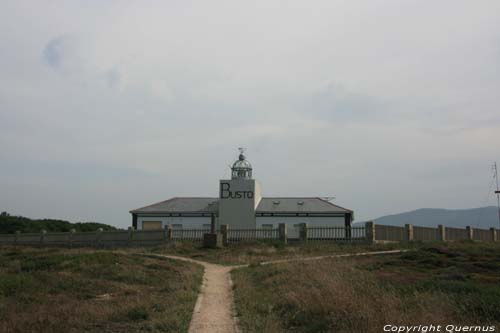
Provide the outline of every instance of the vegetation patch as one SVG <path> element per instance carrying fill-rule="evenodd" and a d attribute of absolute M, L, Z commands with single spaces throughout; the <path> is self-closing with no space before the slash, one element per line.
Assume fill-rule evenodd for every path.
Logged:
<path fill-rule="evenodd" d="M 491 243 L 456 242 L 458 243 L 421 245 L 406 253 L 391 255 L 283 263 L 271 265 L 254 265 L 232 271 L 237 311 L 242 329 L 249 332 L 282 332 L 286 331 L 305 332 L 381 332 L 384 324 L 407 325 L 431 324 L 500 325 L 500 268 L 497 264 L 500 259 L 500 245 Z"/>
<path fill-rule="evenodd" d="M 105 231 L 118 230 L 116 227 L 105 224 L 93 222 L 82 222 L 72 223 L 64 220 L 50 219 L 31 219 L 21 216 L 13 216 L 3 211 L 0 215 L 0 234 L 13 234 L 17 231 L 24 233 L 39 233 L 43 230 L 50 232 L 68 232 L 74 229 L 78 232 L 96 231 L 100 228 Z"/>
<path fill-rule="evenodd" d="M 159 258 L 148 258 L 123 252 L 86 249 L 65 249 L 15 248 L 0 248 L 0 332 L 69 332 L 73 331 L 106 332 L 142 331 L 155 332 L 182 332 L 187 330 L 202 278 L 202 268 L 193 264 Z"/>
<path fill-rule="evenodd" d="M 220 249 L 209 249 L 203 248 L 201 244 L 196 243 L 184 242 L 171 243 L 156 247 L 144 249 L 148 252 L 184 256 L 199 260 L 225 265 L 258 264 L 258 263 L 272 260 L 300 258 L 307 256 L 314 256 L 344 253 L 355 253 L 369 251 L 376 251 L 398 249 L 403 248 L 414 248 L 420 245 L 415 243 L 403 244 L 396 243 L 371 245 L 327 242 L 317 242 L 311 241 L 307 243 L 294 242 L 286 245 L 281 242 L 265 241 L 259 242 L 243 243 L 232 244 Z"/>

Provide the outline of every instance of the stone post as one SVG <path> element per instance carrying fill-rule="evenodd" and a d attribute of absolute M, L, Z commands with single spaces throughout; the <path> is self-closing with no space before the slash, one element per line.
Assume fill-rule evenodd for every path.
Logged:
<path fill-rule="evenodd" d="M 45 243 L 45 236 L 47 232 L 46 230 L 41 230 L 40 237 L 40 243 L 43 244 Z"/>
<path fill-rule="evenodd" d="M 413 241 L 413 225 L 411 224 L 405 224 L 405 233 L 404 237 L 406 241 Z"/>
<path fill-rule="evenodd" d="M 74 240 L 74 235 L 76 231 L 75 229 L 71 229 L 69 233 L 69 245 L 72 249 Z"/>
<path fill-rule="evenodd" d="M 345 229 L 345 235 L 344 235 L 345 240 L 350 241 L 352 240 L 352 232 L 351 225 L 346 225 L 344 231 Z"/>
<path fill-rule="evenodd" d="M 285 244 L 287 243 L 287 231 L 286 224 L 284 223 L 279 223 L 278 227 L 279 239 L 279 240 Z"/>
<path fill-rule="evenodd" d="M 173 239 L 173 232 L 172 225 L 168 224 L 170 225 L 167 225 L 167 239 L 168 241 L 172 241 Z"/>
<path fill-rule="evenodd" d="M 132 246 L 133 242 L 133 238 L 134 228 L 132 227 L 128 227 L 128 237 L 127 244 L 130 248 Z"/>
<path fill-rule="evenodd" d="M 220 230 L 222 235 L 222 239 L 223 245 L 227 245 L 228 243 L 228 237 L 229 225 L 225 224 L 224 225 L 220 225 Z"/>
<path fill-rule="evenodd" d="M 446 230 L 444 225 L 438 225 L 438 240 L 442 241 L 446 241 Z"/>
<path fill-rule="evenodd" d="M 369 244 L 374 244 L 376 240 L 375 229 L 375 223 L 372 221 L 370 221 L 365 223 L 365 227 L 366 239 Z"/>
<path fill-rule="evenodd" d="M 300 223 L 299 237 L 300 241 L 308 242 L 307 241 L 307 223 Z"/>
<path fill-rule="evenodd" d="M 99 247 L 102 245 L 102 234 L 103 230 L 102 228 L 98 228 L 96 235 L 96 246 Z"/>
<path fill-rule="evenodd" d="M 168 233 L 169 225 L 164 225 L 163 230 L 163 240 L 164 242 L 168 242 Z"/>
<path fill-rule="evenodd" d="M 472 227 L 470 226 L 466 226 L 467 235 L 467 239 L 469 240 L 473 240 L 474 238 L 474 234 L 473 236 L 474 231 Z"/>
<path fill-rule="evenodd" d="M 497 231 L 493 226 L 491 229 L 490 227 L 491 237 L 491 241 L 496 242 L 498 239 Z"/>
<path fill-rule="evenodd" d="M 215 214 L 212 214 L 211 216 L 210 233 L 216 233 L 216 221 Z"/>

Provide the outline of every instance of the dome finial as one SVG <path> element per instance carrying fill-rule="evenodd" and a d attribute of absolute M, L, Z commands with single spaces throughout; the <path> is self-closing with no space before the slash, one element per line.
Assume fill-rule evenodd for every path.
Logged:
<path fill-rule="evenodd" d="M 241 147 L 238 148 L 238 149 L 240 153 L 239 158 L 240 162 L 241 161 L 245 160 L 244 151 L 245 153 L 245 148 Z"/>
<path fill-rule="evenodd" d="M 241 178 L 251 179 L 252 177 L 252 168 L 251 164 L 247 161 L 245 156 L 244 154 L 245 148 L 241 147 L 237 149 L 240 151 L 240 154 L 237 161 L 233 163 L 232 168 L 231 166 L 232 172 L 232 179 Z"/>

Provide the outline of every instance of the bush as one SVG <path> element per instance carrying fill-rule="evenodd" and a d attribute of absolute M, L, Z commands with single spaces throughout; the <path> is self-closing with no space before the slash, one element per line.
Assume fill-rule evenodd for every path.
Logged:
<path fill-rule="evenodd" d="M 140 306 L 132 309 L 127 312 L 127 318 L 134 321 L 145 320 L 146 320 L 150 317 L 146 308 L 142 306 Z"/>

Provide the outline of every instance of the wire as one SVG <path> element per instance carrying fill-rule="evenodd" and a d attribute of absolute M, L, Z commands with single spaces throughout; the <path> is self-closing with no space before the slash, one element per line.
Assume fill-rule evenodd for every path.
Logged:
<path fill-rule="evenodd" d="M 494 183 L 495 177 L 494 173 L 491 179 L 486 199 L 482 205 L 481 206 L 481 207 L 485 207 L 485 206 L 488 202 L 490 198 L 491 193 Z M 475 227 L 479 227 L 478 226 L 480 223 L 482 216 L 484 212 L 484 209 L 481 209 Z"/>

